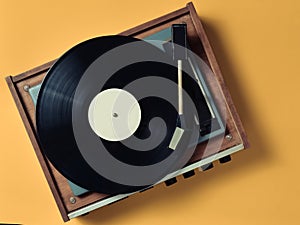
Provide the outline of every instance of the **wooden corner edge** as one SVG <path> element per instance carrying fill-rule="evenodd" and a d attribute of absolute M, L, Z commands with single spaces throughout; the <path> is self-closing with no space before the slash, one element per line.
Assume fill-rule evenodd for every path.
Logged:
<path fill-rule="evenodd" d="M 204 46 L 205 51 L 209 61 L 212 66 L 213 72 L 218 76 L 222 91 L 223 91 L 224 96 L 228 103 L 227 103 L 235 123 L 237 129 L 242 140 L 244 145 L 244 149 L 250 148 L 250 144 L 240 118 L 238 114 L 235 106 L 232 99 L 231 95 L 223 78 L 222 73 L 217 62 L 216 58 L 211 45 L 206 34 L 206 32 L 202 32 L 199 30 L 201 30 L 205 31 L 200 18 L 199 17 L 195 8 L 192 2 L 188 2 L 186 6 L 190 12 L 191 16 L 191 18 L 195 26 L 197 32 Z"/>
<path fill-rule="evenodd" d="M 32 127 L 28 119 L 25 111 L 22 104 L 12 76 L 6 76 L 5 79 L 8 85 L 10 91 L 15 103 L 20 115 L 26 130 L 31 142 L 39 162 L 48 183 L 53 196 L 56 202 L 60 213 L 64 222 L 69 221 L 68 213 L 64 204 L 57 189 L 56 185 L 53 181 L 53 176 L 49 170 L 49 166 L 39 148 L 37 141 L 33 132 Z"/>

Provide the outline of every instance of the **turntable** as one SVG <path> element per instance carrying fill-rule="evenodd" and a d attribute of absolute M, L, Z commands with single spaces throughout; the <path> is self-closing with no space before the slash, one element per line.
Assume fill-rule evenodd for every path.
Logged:
<path fill-rule="evenodd" d="M 49 185 L 64 221 L 87 213 L 93 210 L 136 194 L 163 182 L 168 186 L 176 183 L 176 177 L 181 175 L 185 178 L 192 176 L 195 169 L 206 170 L 212 167 L 215 159 L 223 163 L 230 160 L 230 155 L 249 146 L 246 135 L 225 84 L 205 32 L 192 3 L 188 3 L 186 7 L 116 35 L 99 37 L 85 41 L 75 46 L 58 59 L 16 76 L 11 76 L 6 79 Z"/>

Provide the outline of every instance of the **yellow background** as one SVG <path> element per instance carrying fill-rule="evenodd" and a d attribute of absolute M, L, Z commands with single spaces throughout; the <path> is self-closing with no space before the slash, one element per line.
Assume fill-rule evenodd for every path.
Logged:
<path fill-rule="evenodd" d="M 299 224 L 300 178 L 299 120 L 300 110 L 299 102 L 300 66 L 300 0 L 254 0 L 250 1 L 232 0 L 196 0 L 194 4 L 204 24 L 231 93 L 252 145 L 250 150 L 234 154 L 232 162 L 224 165 L 217 164 L 213 170 L 198 175 L 185 181 L 181 179 L 176 185 L 166 188 L 162 185 L 147 192 L 131 197 L 125 201 L 97 210 L 84 217 L 73 220 L 67 224 L 131 224 L 281 224 Z M 166 0 L 82 1 L 67 0 L 33 1 L 0 0 L 0 167 L 0 222 L 30 224 L 63 224 L 51 193 L 4 79 L 5 76 L 17 74 L 56 58 L 71 47 L 79 42 L 99 35 L 114 34 L 184 6 L 187 0 Z"/>

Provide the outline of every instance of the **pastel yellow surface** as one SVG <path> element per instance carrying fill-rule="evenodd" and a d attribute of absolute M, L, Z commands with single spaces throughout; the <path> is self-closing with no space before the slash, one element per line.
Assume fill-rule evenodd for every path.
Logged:
<path fill-rule="evenodd" d="M 224 165 L 217 164 L 214 169 L 184 181 L 180 178 L 176 185 L 166 188 L 163 185 L 110 206 L 97 210 L 82 218 L 73 219 L 69 224 L 104 224 L 109 225 L 118 224 L 245 224 L 299 224 L 300 180 L 299 120 L 300 110 L 299 102 L 300 68 L 300 0 L 254 0 L 250 1 L 230 0 L 225 1 L 213 0 L 196 0 L 194 4 L 205 25 L 206 29 L 227 83 L 252 145 L 251 149 L 234 155 L 232 162 Z M 135 0 L 117 1 L 73 1 L 68 0 L 32 1 L 0 0 L 0 170 L 0 222 L 30 224 L 63 224 L 53 197 L 47 184 L 21 120 L 4 79 L 5 76 L 17 74 L 56 58 L 74 45 L 82 41 L 99 35 L 114 34 L 186 5 L 186 0 L 165 0 L 139 1 Z"/>

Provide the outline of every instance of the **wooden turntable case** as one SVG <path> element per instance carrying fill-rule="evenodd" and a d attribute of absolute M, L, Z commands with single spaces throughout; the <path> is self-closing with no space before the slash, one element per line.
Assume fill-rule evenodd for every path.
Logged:
<path fill-rule="evenodd" d="M 126 35 L 142 38 L 150 35 L 171 26 L 173 23 L 187 23 L 188 32 L 188 39 L 191 49 L 202 59 L 209 65 L 214 74 L 205 78 L 217 104 L 225 101 L 225 111 L 220 113 L 222 115 L 226 114 L 226 136 L 216 138 L 222 138 L 222 144 L 219 152 L 224 152 L 229 149 L 234 149 L 236 151 L 247 148 L 249 144 L 247 140 L 246 135 L 227 88 L 225 84 L 215 57 L 201 22 L 192 3 L 188 3 L 187 6 L 178 10 L 133 28 L 119 34 Z M 19 75 L 6 77 L 6 80 L 18 109 L 31 141 L 38 159 L 43 170 L 56 202 L 63 219 L 65 221 L 106 204 L 113 202 L 113 201 L 104 202 L 111 197 L 100 193 L 88 193 L 81 196 L 74 196 L 67 181 L 51 164 L 47 159 L 41 150 L 38 142 L 35 121 L 35 108 L 31 98 L 28 92 L 28 88 L 41 83 L 48 70 L 55 62 L 54 60 Z M 192 164 L 201 160 L 202 150 L 206 147 L 206 143 L 201 143 L 197 148 L 190 162 Z M 222 154 L 213 159 L 215 160 L 222 157 Z M 233 153 L 234 151 L 230 151 L 223 155 Z M 211 149 L 213 155 L 216 149 Z M 197 168 L 194 165 L 191 169 Z M 96 204 L 102 202 L 104 204 Z"/>

